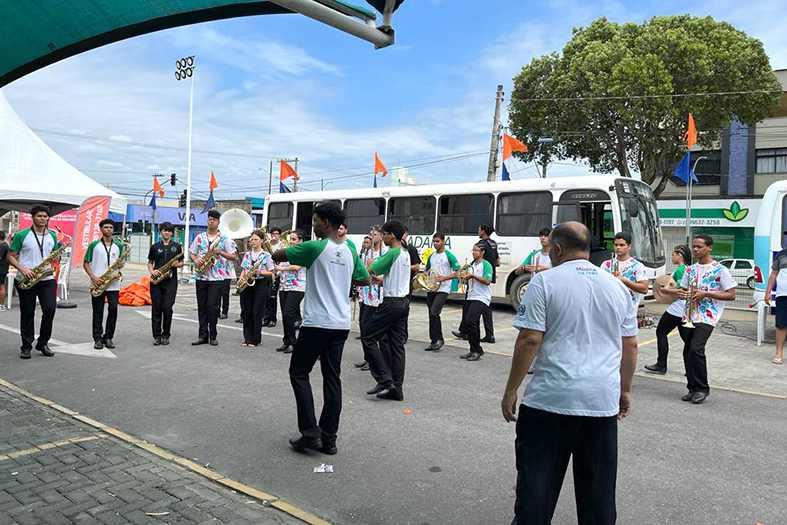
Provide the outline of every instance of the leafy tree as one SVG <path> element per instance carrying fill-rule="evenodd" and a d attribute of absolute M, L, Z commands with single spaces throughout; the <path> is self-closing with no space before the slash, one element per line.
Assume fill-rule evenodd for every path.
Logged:
<path fill-rule="evenodd" d="M 660 194 L 685 150 L 683 141 L 689 112 L 693 113 L 699 132 L 699 146 L 711 149 L 732 119 L 751 125 L 770 115 L 778 102 L 778 92 L 782 89 L 771 68 L 761 42 L 723 22 L 686 15 L 654 17 L 640 25 L 634 23 L 618 24 L 601 17 L 585 28 L 575 29 L 561 56 L 555 52 L 532 60 L 514 79 L 514 89 L 509 109 L 510 131 L 531 148 L 529 152 L 516 154 L 526 161 L 547 162 L 551 159 L 587 160 L 593 171 L 629 176 L 635 171 Z M 637 98 L 633 96 L 732 92 L 760 91 L 754 94 Z M 544 136 L 555 138 L 552 144 L 537 144 L 537 139 Z"/>

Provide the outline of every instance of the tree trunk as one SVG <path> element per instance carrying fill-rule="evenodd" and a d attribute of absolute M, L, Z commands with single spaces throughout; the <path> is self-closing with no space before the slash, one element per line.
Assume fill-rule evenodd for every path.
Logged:
<path fill-rule="evenodd" d="M 672 176 L 672 172 L 667 172 L 662 175 L 661 179 L 655 187 L 651 186 L 655 197 L 658 198 L 665 188 L 670 177 Z"/>

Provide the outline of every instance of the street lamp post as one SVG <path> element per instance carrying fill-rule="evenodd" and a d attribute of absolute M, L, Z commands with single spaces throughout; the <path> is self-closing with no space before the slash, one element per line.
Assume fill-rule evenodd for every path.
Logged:
<path fill-rule="evenodd" d="M 190 78 L 189 127 L 187 172 L 186 191 L 186 199 L 185 222 L 184 250 L 187 250 L 190 244 L 190 203 L 191 183 L 193 120 L 193 111 L 195 56 L 187 56 L 176 61 L 176 68 L 175 77 L 177 81 L 185 80 L 186 78 Z"/>

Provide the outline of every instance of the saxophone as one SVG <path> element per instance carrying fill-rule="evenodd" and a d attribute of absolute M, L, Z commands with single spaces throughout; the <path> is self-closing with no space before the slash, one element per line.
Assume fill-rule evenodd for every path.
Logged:
<path fill-rule="evenodd" d="M 254 286 L 256 283 L 256 277 L 255 272 L 263 261 L 264 257 L 262 253 L 259 258 L 252 267 L 243 277 L 238 279 L 237 286 L 237 292 L 241 293 L 248 287 Z"/>
<path fill-rule="evenodd" d="M 195 272 L 202 274 L 210 270 L 216 261 L 214 255 L 218 248 L 220 242 L 223 237 L 222 233 L 219 233 L 213 243 L 210 245 L 208 250 L 204 256 L 196 261 L 194 265 Z"/>
<path fill-rule="evenodd" d="M 59 258 L 72 241 L 72 237 L 65 234 L 58 228 L 56 228 L 58 232 L 67 237 L 67 241 L 61 243 L 60 247 L 54 251 L 40 263 L 31 269 L 34 274 L 32 278 L 23 277 L 19 280 L 18 285 L 21 290 L 29 290 L 45 278 L 53 274 L 54 270 L 50 265 Z"/>
<path fill-rule="evenodd" d="M 182 250 L 179 253 L 159 268 L 157 269 L 160 273 L 159 277 L 151 276 L 150 281 L 151 285 L 156 285 L 168 278 L 171 277 L 173 265 L 180 259 L 183 258 L 184 254 Z"/>
<path fill-rule="evenodd" d="M 119 270 L 121 266 L 130 255 L 131 251 L 131 245 L 129 242 L 123 241 L 123 253 L 99 278 L 99 283 L 93 283 L 90 287 L 90 292 L 93 297 L 98 297 L 102 295 L 112 283 L 122 280 L 122 275 Z"/>

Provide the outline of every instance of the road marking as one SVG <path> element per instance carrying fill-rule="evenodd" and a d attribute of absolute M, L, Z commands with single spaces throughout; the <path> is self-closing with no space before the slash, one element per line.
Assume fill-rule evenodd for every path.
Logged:
<path fill-rule="evenodd" d="M 106 436 L 96 435 L 87 436 L 60 440 L 32 447 L 28 449 L 20 450 L 3 454 L 0 454 L 0 461 L 17 458 L 58 447 L 60 447 L 71 444 L 95 440 L 104 438 Z"/>
<path fill-rule="evenodd" d="M 93 357 L 116 358 L 117 356 L 108 349 L 104 348 L 99 350 L 93 348 L 94 342 L 72 344 L 52 338 L 49 343 L 55 353 L 61 353 Z M 8 331 L 16 334 L 20 334 L 20 329 L 9 326 L 0 324 L 0 329 Z"/>
<path fill-rule="evenodd" d="M 197 320 L 188 318 L 184 316 L 185 314 L 173 313 L 173 320 L 183 321 L 197 324 L 200 322 Z M 217 323 L 217 327 L 233 330 L 239 331 L 243 331 L 242 326 L 232 326 L 220 323 Z M 150 319 L 151 315 L 149 311 L 135 310 L 139 314 L 144 317 Z M 263 331 L 262 330 L 262 335 L 277 337 L 281 337 L 281 334 Z"/>
<path fill-rule="evenodd" d="M 273 507 L 310 525 L 331 525 L 328 521 L 286 502 L 271 494 L 259 490 L 222 475 L 214 470 L 198 464 L 186 458 L 99 422 L 33 394 L 5 380 L 0 379 L 0 385 L 10 389 L 37 402 L 54 409 L 61 413 L 90 425 L 105 433 L 151 453 L 167 461 L 174 462 L 195 473 L 257 500 L 263 501 Z M 63 441 L 82 440 L 87 441 L 87 438 L 74 438 Z M 89 436 L 89 439 L 99 439 L 107 436 Z M 35 453 L 45 445 L 32 449 Z"/>

